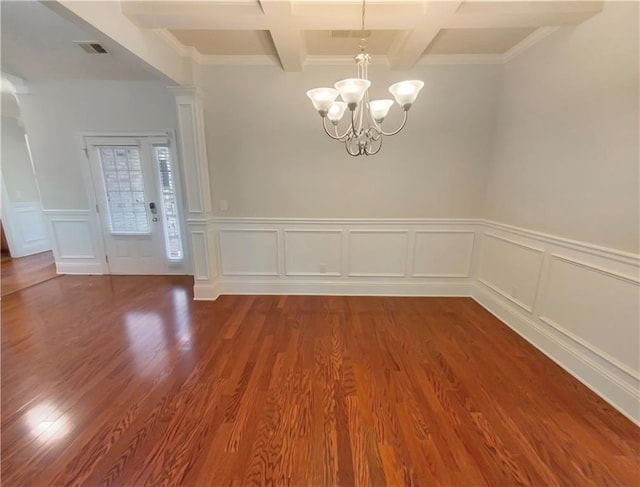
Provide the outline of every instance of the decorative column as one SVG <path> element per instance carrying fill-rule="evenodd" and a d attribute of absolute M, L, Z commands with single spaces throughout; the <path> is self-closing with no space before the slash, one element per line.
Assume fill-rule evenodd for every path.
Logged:
<path fill-rule="evenodd" d="M 186 196 L 186 214 L 190 255 L 194 279 L 194 300 L 215 300 L 219 295 L 216 283 L 218 274 L 217 267 L 217 256 L 212 219 L 212 209 L 211 186 L 205 140 L 202 95 L 196 87 L 172 87 L 176 100 L 178 120 L 178 142 L 181 166 Z"/>

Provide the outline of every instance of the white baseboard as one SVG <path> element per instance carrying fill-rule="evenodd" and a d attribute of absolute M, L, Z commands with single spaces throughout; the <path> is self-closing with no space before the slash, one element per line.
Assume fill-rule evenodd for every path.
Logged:
<path fill-rule="evenodd" d="M 211 285 L 203 284 L 199 284 L 196 282 L 193 289 L 194 291 L 194 300 L 211 301 L 215 301 L 220 295 L 219 287 L 217 284 Z"/>
<path fill-rule="evenodd" d="M 104 273 L 101 263 L 91 262 L 86 263 L 82 262 L 56 262 L 56 270 L 58 274 L 92 275 L 103 275 Z"/>
<path fill-rule="evenodd" d="M 467 280 L 456 282 L 420 282 L 408 283 L 403 281 L 391 282 L 320 281 L 296 280 L 289 279 L 285 280 L 221 280 L 217 281 L 219 294 L 250 294 L 273 295 L 285 294 L 290 295 L 325 295 L 370 296 L 471 296 L 471 287 Z"/>
<path fill-rule="evenodd" d="M 555 335 L 542 324 L 535 321 L 530 315 L 526 315 L 514 305 L 481 284 L 476 284 L 473 288 L 472 296 L 478 303 L 577 379 L 600 396 L 615 408 L 635 423 L 640 425 L 640 398 L 638 394 L 638 390 L 629 385 L 612 370 L 607 370 L 568 340 Z"/>

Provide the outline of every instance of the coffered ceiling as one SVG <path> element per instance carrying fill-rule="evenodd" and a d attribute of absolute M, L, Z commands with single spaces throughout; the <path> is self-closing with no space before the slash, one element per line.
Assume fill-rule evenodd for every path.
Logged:
<path fill-rule="evenodd" d="M 305 65 L 351 63 L 360 43 L 362 2 L 357 0 L 285 0 L 185 1 L 128 1 L 121 1 L 121 12 L 140 28 L 153 30 L 182 55 L 191 57 L 200 64 L 278 63 L 287 71 L 300 71 Z M 418 63 L 500 63 L 512 58 L 559 26 L 577 25 L 602 10 L 602 1 L 489 1 L 459 0 L 437 1 L 409 0 L 368 0 L 366 6 L 366 28 L 365 35 L 368 52 L 374 56 L 373 62 L 389 64 L 392 69 L 406 70 Z"/>

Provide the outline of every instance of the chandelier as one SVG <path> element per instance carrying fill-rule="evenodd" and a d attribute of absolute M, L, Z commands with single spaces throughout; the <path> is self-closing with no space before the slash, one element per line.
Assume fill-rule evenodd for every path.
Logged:
<path fill-rule="evenodd" d="M 335 88 L 316 88 L 308 91 L 307 95 L 322 118 L 323 128 L 327 135 L 333 139 L 344 143 L 346 150 L 351 156 L 376 155 L 382 147 L 383 136 L 393 136 L 400 132 L 406 124 L 408 111 L 416 99 L 419 92 L 425 84 L 418 80 L 403 81 L 394 84 L 387 88 L 403 111 L 403 120 L 397 129 L 390 131 L 383 130 L 382 125 L 394 102 L 390 99 L 369 100 L 368 88 L 372 85 L 368 78 L 368 68 L 371 58 L 365 51 L 365 0 L 362 1 L 362 15 L 360 52 L 355 57 L 357 68 L 357 78 L 348 78 L 335 83 Z M 350 120 L 342 135 L 339 125 L 348 108 L 350 114 L 346 117 Z M 335 101 L 339 94 L 343 101 Z M 332 125 L 327 127 L 327 118 Z"/>

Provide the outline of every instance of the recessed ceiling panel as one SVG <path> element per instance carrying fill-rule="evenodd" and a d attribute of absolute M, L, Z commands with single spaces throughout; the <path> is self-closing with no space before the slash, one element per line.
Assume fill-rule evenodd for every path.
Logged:
<path fill-rule="evenodd" d="M 425 50 L 423 54 L 503 54 L 537 29 L 528 27 L 519 28 L 486 28 L 442 29 Z"/>
<path fill-rule="evenodd" d="M 311 55 L 324 55 L 328 56 L 345 55 L 354 55 L 358 52 L 362 37 L 360 30 L 310 30 L 305 32 L 305 38 L 307 53 Z M 396 30 L 365 30 L 366 50 L 367 52 L 374 55 L 385 55 L 396 38 L 399 32 Z"/>
<path fill-rule="evenodd" d="M 202 55 L 274 55 L 275 51 L 272 39 L 268 31 L 264 30 L 173 30 L 169 31 L 184 45 L 193 47 L 199 51 Z"/>

